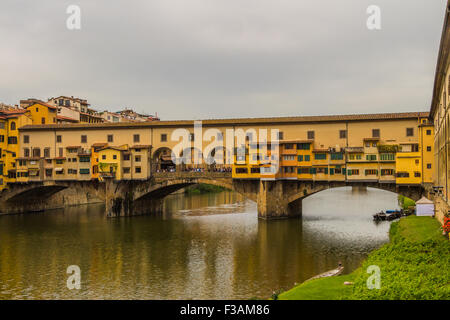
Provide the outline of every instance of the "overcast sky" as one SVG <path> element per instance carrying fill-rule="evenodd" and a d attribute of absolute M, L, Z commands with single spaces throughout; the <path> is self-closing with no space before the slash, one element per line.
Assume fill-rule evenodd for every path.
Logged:
<path fill-rule="evenodd" d="M 445 8 L 445 0 L 213 0 L 80 1 L 42 0 L 36 1 L 0 0 L 0 101 L 16 105 L 20 99 L 32 97 L 42 99 L 60 95 L 75 96 L 88 99 L 94 109 L 116 111 L 125 107 L 133 107 L 137 112 L 158 113 L 162 120 L 252 117 L 415 111 L 429 111 L 436 62 Z M 367 8 L 371 3 L 381 7 L 381 30 L 371 31 L 366 28 Z M 81 7 L 81 30 L 70 30 L 66 28 L 67 8 L 71 3 Z"/>

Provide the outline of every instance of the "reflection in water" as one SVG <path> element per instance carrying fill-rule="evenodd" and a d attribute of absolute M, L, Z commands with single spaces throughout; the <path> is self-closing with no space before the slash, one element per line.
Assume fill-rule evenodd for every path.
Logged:
<path fill-rule="evenodd" d="M 256 205 L 231 192 L 201 195 L 173 195 L 166 198 L 164 216 L 147 216 L 113 219 L 105 218 L 103 205 L 81 206 L 35 214 L 0 216 L 0 299 L 49 299 L 54 298 L 77 299 L 217 299 L 268 297 L 272 291 L 282 287 L 288 288 L 317 274 L 336 267 L 338 261 L 342 261 L 348 273 L 357 267 L 368 252 L 387 241 L 388 223 L 373 224 L 371 215 L 378 210 L 396 208 L 396 195 L 378 190 L 352 192 L 351 188 L 341 188 L 321 192 L 306 199 L 303 204 L 303 219 L 263 221 L 257 219 Z M 70 265 L 80 265 L 82 285 L 81 290 L 68 290 L 66 268 Z"/>

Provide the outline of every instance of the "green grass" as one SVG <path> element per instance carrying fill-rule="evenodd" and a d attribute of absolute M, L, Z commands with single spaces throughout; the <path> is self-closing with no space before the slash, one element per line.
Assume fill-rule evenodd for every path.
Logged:
<path fill-rule="evenodd" d="M 415 206 L 415 201 L 411 199 L 401 195 L 398 195 L 398 202 L 401 207 L 405 210 L 412 206 Z"/>
<path fill-rule="evenodd" d="M 352 285 L 344 285 L 344 281 L 353 282 L 359 272 L 359 269 L 350 274 L 317 279 L 307 281 L 299 285 L 288 291 L 281 293 L 278 297 L 279 300 L 336 300 L 348 298 L 352 292 Z"/>
<path fill-rule="evenodd" d="M 423 242 L 429 240 L 445 241 L 445 239 L 442 235 L 442 231 L 440 228 L 440 223 L 435 219 L 431 217 L 425 217 L 409 216 L 393 223 L 391 226 L 390 234 L 391 240 L 403 239 L 407 241 L 416 242 Z"/>
<path fill-rule="evenodd" d="M 371 265 L 379 266 L 381 273 L 381 284 L 380 289 L 368 289 L 366 284 L 370 274 L 362 271 L 355 279 L 355 285 L 349 299 L 392 299 L 401 300 L 424 299 L 450 299 L 450 243 L 442 236 L 439 222 L 430 217 L 423 217 L 409 216 L 391 224 L 390 236 L 392 241 L 370 254 L 360 269 L 365 271 Z"/>
<path fill-rule="evenodd" d="M 356 299 L 360 300 L 391 299 L 405 300 L 414 299 L 450 299 L 450 242 L 442 236 L 439 222 L 430 217 L 423 217 L 409 216 L 392 223 L 390 230 L 390 242 L 370 254 L 361 267 L 348 275 L 311 280 L 303 283 L 279 295 L 279 299 L 303 300 L 314 299 L 323 300 Z M 367 284 L 368 279 L 372 274 L 365 272 L 371 264 L 380 267 L 380 278 L 381 282 L 380 289 L 368 289 Z M 344 281 L 354 282 L 353 286 L 342 285 Z"/>

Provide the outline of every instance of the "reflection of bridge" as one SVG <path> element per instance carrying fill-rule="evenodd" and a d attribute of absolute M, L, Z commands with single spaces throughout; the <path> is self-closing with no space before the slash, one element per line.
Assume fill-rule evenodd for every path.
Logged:
<path fill-rule="evenodd" d="M 423 186 L 402 186 L 391 183 L 359 182 L 328 182 L 284 180 L 266 181 L 247 179 L 232 179 L 231 173 L 213 172 L 162 172 L 153 174 L 149 180 L 126 180 L 116 181 L 112 179 L 105 179 L 104 183 L 85 181 L 38 182 L 14 185 L 0 195 L 0 211 L 7 213 L 16 213 L 41 210 L 65 206 L 104 201 L 106 205 L 106 212 L 108 216 L 125 216 L 161 212 L 164 197 L 173 192 L 190 185 L 202 183 L 224 187 L 237 192 L 258 203 L 258 217 L 267 219 L 299 216 L 302 212 L 302 201 L 305 197 L 326 189 L 347 186 L 363 186 L 381 189 L 404 195 L 415 200 L 419 199 L 424 191 Z"/>

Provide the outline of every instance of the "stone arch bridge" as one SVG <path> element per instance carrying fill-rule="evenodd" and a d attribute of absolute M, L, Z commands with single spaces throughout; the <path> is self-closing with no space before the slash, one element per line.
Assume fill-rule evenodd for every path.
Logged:
<path fill-rule="evenodd" d="M 162 212 L 163 206 L 163 198 L 169 194 L 187 186 L 202 183 L 224 187 L 237 192 L 257 203 L 259 218 L 272 219 L 301 216 L 302 210 L 302 200 L 311 195 L 326 189 L 348 186 L 359 187 L 369 187 L 381 189 L 404 195 L 417 201 L 425 192 L 424 186 L 401 186 L 394 183 L 362 182 L 322 182 L 287 180 L 266 181 L 254 180 L 232 179 L 231 173 L 213 172 L 158 172 L 147 180 L 128 180 L 116 181 L 106 177 L 104 182 L 90 181 L 51 181 L 21 184 L 15 184 L 0 194 L 0 213 L 20 213 L 58 208 L 70 205 L 77 205 L 98 202 L 104 202 L 106 207 L 106 215 L 110 217 L 127 216 Z"/>

